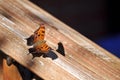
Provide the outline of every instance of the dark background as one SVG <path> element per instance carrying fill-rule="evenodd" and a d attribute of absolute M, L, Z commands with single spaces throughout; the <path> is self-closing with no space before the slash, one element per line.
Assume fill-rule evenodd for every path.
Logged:
<path fill-rule="evenodd" d="M 95 42 L 104 48 L 113 53 L 119 57 L 120 57 L 120 28 L 119 30 L 120 24 L 120 17 L 119 6 L 120 8 L 119 1 L 117 0 L 51 0 L 29 0 L 34 3 L 48 12 L 65 23 L 73 28 L 82 34 Z"/>

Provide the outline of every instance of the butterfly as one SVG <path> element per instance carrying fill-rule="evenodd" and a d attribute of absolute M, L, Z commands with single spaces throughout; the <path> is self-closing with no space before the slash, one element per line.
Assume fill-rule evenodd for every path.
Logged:
<path fill-rule="evenodd" d="M 34 32 L 33 37 L 33 48 L 34 48 L 36 53 L 48 53 L 50 49 L 51 48 L 47 45 L 45 39 L 44 41 L 45 33 L 45 28 L 44 24 L 41 24 L 39 28 Z"/>
<path fill-rule="evenodd" d="M 43 57 L 51 57 L 53 60 L 53 58 L 57 58 L 57 55 L 50 50 L 54 50 L 52 48 L 47 45 L 45 39 L 44 41 L 45 35 L 45 28 L 44 24 L 41 24 L 39 28 L 35 31 L 33 35 L 32 35 L 28 38 L 26 38 L 27 42 L 28 47 L 29 46 L 33 45 L 33 48 L 29 48 L 29 53 L 27 54 L 32 53 L 33 57 L 33 58 L 37 56 L 42 56 L 43 54 Z M 58 44 L 58 49 L 56 51 L 63 55 L 64 57 L 65 55 L 64 48 L 62 43 L 60 41 Z M 38 54 L 33 54 L 35 53 L 40 53 Z"/>

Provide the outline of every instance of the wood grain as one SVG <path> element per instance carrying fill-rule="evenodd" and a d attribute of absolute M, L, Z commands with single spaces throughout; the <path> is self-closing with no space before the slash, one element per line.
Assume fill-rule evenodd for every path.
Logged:
<path fill-rule="evenodd" d="M 3 64 L 2 66 L 3 62 L 3 56 L 0 50 L 0 80 L 3 80 Z"/>
<path fill-rule="evenodd" d="M 97 45 L 79 33 L 72 29 L 68 26 L 51 15 L 42 9 L 38 7 L 30 2 L 26 0 L 1 0 L 0 3 L 0 41 L 1 39 L 0 45 L 0 49 L 8 55 L 15 59 L 17 62 L 29 69 L 36 74 L 46 80 L 97 80 L 119 80 L 120 78 L 120 62 L 119 58 L 116 57 L 107 51 Z M 26 43 L 28 42 L 24 39 L 28 37 L 40 26 L 38 25 L 42 23 L 44 23 L 46 27 L 46 34 L 45 39 L 50 47 L 54 49 L 52 53 L 56 54 L 58 57 L 57 59 L 53 60 L 49 57 L 45 58 L 41 57 L 35 57 L 32 61 L 32 55 L 26 55 L 29 53 L 28 50 L 30 48 Z M 61 55 L 54 50 L 56 50 L 58 45 L 57 44 L 58 42 L 62 42 L 64 46 L 66 55 L 65 57 Z"/>
<path fill-rule="evenodd" d="M 15 79 L 20 80 L 22 80 L 21 76 L 17 69 L 15 65 L 8 66 L 6 63 L 6 61 L 7 60 L 3 59 L 3 80 L 17 80 Z"/>

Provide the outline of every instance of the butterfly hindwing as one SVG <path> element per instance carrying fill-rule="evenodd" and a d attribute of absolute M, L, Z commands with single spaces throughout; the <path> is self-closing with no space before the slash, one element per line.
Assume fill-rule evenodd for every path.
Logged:
<path fill-rule="evenodd" d="M 45 53 L 47 53 L 49 50 L 50 49 L 48 45 L 46 43 L 42 45 L 41 46 L 41 51 Z"/>
<path fill-rule="evenodd" d="M 34 47 L 36 50 L 36 52 L 40 53 L 39 52 L 43 53 L 47 53 L 48 52 L 50 48 L 46 43 L 46 41 L 37 41 L 39 42 L 35 43 Z"/>

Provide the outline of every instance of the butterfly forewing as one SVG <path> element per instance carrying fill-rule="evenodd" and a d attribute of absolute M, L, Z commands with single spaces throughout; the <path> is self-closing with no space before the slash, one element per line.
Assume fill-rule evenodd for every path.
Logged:
<path fill-rule="evenodd" d="M 34 43 L 40 40 L 44 40 L 45 32 L 45 27 L 42 23 L 39 28 L 34 32 Z"/>

